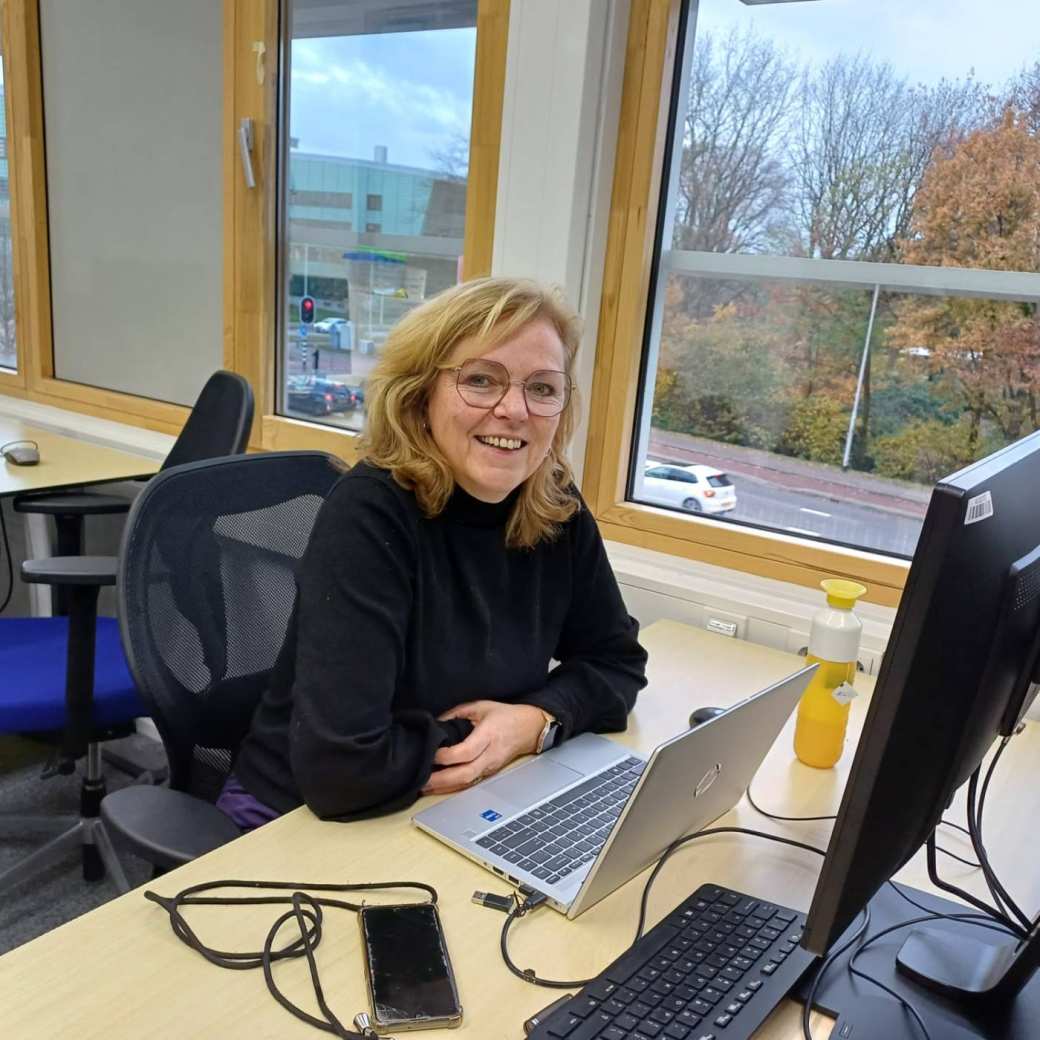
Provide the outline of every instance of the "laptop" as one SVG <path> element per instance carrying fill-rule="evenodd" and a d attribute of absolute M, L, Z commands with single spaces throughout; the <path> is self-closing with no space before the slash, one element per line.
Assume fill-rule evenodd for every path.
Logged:
<path fill-rule="evenodd" d="M 730 810 L 740 799 L 796 705 L 817 666 L 811 665 L 745 699 L 716 717 L 663 743 L 647 758 L 611 740 L 594 734 L 582 734 L 518 767 L 451 796 L 413 816 L 413 823 L 514 885 L 525 884 L 547 895 L 549 904 L 572 920 L 655 861 L 675 838 L 700 829 Z"/>

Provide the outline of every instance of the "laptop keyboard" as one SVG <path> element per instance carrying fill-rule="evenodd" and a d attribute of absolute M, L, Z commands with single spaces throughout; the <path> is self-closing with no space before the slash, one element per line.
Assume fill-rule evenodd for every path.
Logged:
<path fill-rule="evenodd" d="M 642 759 L 630 757 L 588 777 L 581 783 L 537 805 L 476 840 L 477 845 L 549 884 L 555 883 L 597 856 L 646 764 Z"/>
<path fill-rule="evenodd" d="M 817 958 L 799 946 L 806 915 L 717 885 L 703 885 L 604 971 L 530 1034 L 530 1040 L 747 1040 Z"/>

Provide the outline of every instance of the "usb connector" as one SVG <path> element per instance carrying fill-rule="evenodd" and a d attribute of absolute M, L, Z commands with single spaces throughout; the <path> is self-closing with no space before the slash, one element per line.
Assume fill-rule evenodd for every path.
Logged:
<path fill-rule="evenodd" d="M 508 913 L 513 910 L 515 906 L 514 899 L 510 897 L 482 891 L 475 891 L 472 895 L 471 899 L 473 903 L 498 910 L 504 913 Z"/>

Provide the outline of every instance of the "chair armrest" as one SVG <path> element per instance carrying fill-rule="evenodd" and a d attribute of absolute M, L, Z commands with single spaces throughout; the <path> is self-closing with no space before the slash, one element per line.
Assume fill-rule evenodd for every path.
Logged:
<path fill-rule="evenodd" d="M 68 556 L 26 560 L 21 565 L 21 575 L 24 582 L 62 586 L 69 585 L 80 585 L 110 586 L 115 584 L 118 567 L 118 558 L 105 556 Z"/>
<path fill-rule="evenodd" d="M 69 492 L 67 493 L 29 494 L 16 496 L 13 503 L 14 511 L 22 513 L 73 516 L 116 514 L 127 512 L 131 504 L 130 500 L 117 496 L 88 492 Z"/>

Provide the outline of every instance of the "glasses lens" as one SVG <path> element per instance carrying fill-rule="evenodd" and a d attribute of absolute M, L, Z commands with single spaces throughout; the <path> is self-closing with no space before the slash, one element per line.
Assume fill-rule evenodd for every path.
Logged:
<path fill-rule="evenodd" d="M 479 359 L 472 359 L 463 363 L 459 370 L 457 380 L 457 388 L 464 401 L 476 407 L 493 407 L 505 396 L 509 386 L 509 374 L 505 367 L 498 362 Z"/>
<path fill-rule="evenodd" d="M 556 415 L 564 409 L 568 401 L 569 383 L 565 373 L 552 370 L 543 370 L 532 374 L 525 382 L 525 392 L 528 408 L 532 414 L 544 416 Z"/>

